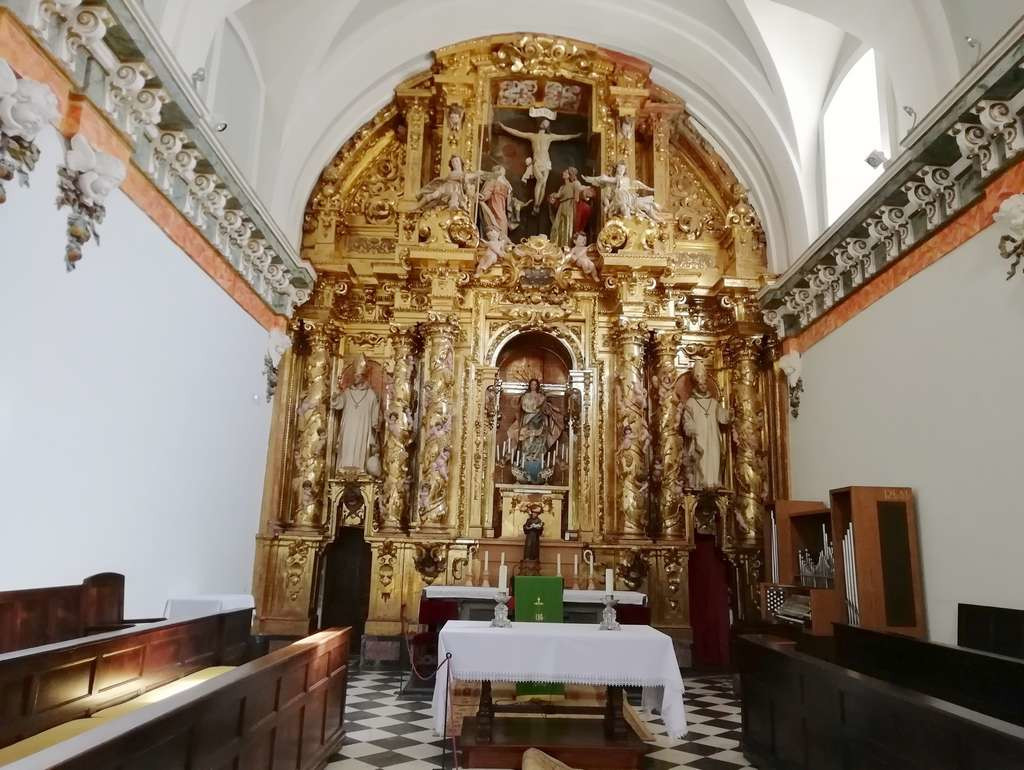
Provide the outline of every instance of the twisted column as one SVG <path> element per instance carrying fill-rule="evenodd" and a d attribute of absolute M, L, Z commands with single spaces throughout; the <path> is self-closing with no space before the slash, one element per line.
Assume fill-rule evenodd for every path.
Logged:
<path fill-rule="evenodd" d="M 644 375 L 645 344 L 649 335 L 646 328 L 641 322 L 621 323 L 616 330 L 614 341 L 616 352 L 615 422 L 616 430 L 617 521 L 619 531 L 626 536 L 647 537 L 649 525 L 649 454 L 651 438 L 647 410 L 647 390 Z"/>
<path fill-rule="evenodd" d="M 765 510 L 764 503 L 767 493 L 768 465 L 763 438 L 765 415 L 763 399 L 759 386 L 762 364 L 761 336 L 731 338 L 725 346 L 726 359 L 731 369 L 732 416 L 732 438 L 734 446 L 734 481 L 736 494 L 734 508 L 737 542 L 753 542 L 758 538 Z"/>
<path fill-rule="evenodd" d="M 445 530 L 449 523 L 449 497 L 454 386 L 454 345 L 459 330 L 453 319 L 435 319 L 426 324 L 424 354 L 424 383 L 422 396 L 421 447 L 419 459 L 419 482 L 417 492 L 418 529 Z"/>
<path fill-rule="evenodd" d="M 686 519 L 682 504 L 683 498 L 684 476 L 683 460 L 684 452 L 683 439 L 680 429 L 682 417 L 682 405 L 675 389 L 678 374 L 675 364 L 681 339 L 679 333 L 666 331 L 658 334 L 655 343 L 657 384 L 656 389 L 656 436 L 657 456 L 660 461 L 660 481 L 658 497 L 659 511 L 663 534 L 676 538 L 686 538 Z"/>
<path fill-rule="evenodd" d="M 382 461 L 384 478 L 380 505 L 382 529 L 388 531 L 399 530 L 408 507 L 408 496 L 410 485 L 410 448 L 415 432 L 412 409 L 413 381 L 415 362 L 413 351 L 415 341 L 412 331 L 394 329 L 392 340 L 394 354 L 393 361 L 392 381 L 385 404 L 385 426 Z"/>
<path fill-rule="evenodd" d="M 307 527 L 318 527 L 324 522 L 323 510 L 326 455 L 325 449 L 329 416 L 331 358 L 337 338 L 337 329 L 328 321 L 304 319 L 298 323 L 308 349 L 303 362 L 301 391 L 297 408 L 296 436 L 293 480 L 295 499 L 292 518 L 295 525 Z"/>

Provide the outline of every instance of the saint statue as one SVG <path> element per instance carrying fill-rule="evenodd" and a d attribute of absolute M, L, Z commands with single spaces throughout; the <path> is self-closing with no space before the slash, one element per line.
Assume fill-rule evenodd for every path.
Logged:
<path fill-rule="evenodd" d="M 540 517 L 543 508 L 540 503 L 533 502 L 526 505 L 528 516 L 523 525 L 523 531 L 525 538 L 523 556 L 523 562 L 539 562 L 540 554 L 540 540 L 543 534 L 544 524 Z"/>
<path fill-rule="evenodd" d="M 566 141 L 580 137 L 582 133 L 568 134 L 557 134 L 549 133 L 550 120 L 542 119 L 537 132 L 524 132 L 509 127 L 499 122 L 498 125 L 508 134 L 530 141 L 532 149 L 532 163 L 529 168 L 535 181 L 533 208 L 534 212 L 539 211 L 545 197 L 548 176 L 552 168 L 549 150 L 550 146 L 553 142 Z"/>
<path fill-rule="evenodd" d="M 368 366 L 364 357 L 355 364 L 353 383 L 331 397 L 331 409 L 342 412 L 335 453 L 335 470 L 356 469 L 376 477 L 381 474 L 379 443 L 377 434 L 381 415 L 378 395 L 368 382 Z"/>
<path fill-rule="evenodd" d="M 729 410 L 710 394 L 707 370 L 703 361 L 698 360 L 693 367 L 694 389 L 684 405 L 682 423 L 683 433 L 688 442 L 684 458 L 684 470 L 687 487 L 691 489 L 713 489 L 722 486 L 721 470 L 722 460 L 722 440 L 721 427 L 730 423 L 731 417 Z"/>
<path fill-rule="evenodd" d="M 616 163 L 612 176 L 582 177 L 587 183 L 602 188 L 606 193 L 604 208 L 605 218 L 638 216 L 657 222 L 662 220 L 662 212 L 652 195 L 640 195 L 639 192 L 655 192 L 653 188 L 638 180 L 633 180 L 627 175 L 625 162 Z"/>
<path fill-rule="evenodd" d="M 572 242 L 577 211 L 577 202 L 584 186 L 578 181 L 578 173 L 575 167 L 570 167 L 562 172 L 563 183 L 556 194 L 552 194 L 552 204 L 555 208 L 550 237 L 551 242 L 560 247 L 569 247 Z"/>
<path fill-rule="evenodd" d="M 549 451 L 555 447 L 563 429 L 561 415 L 544 394 L 537 379 L 530 379 L 527 391 L 521 396 L 516 421 L 508 428 L 508 436 L 515 447 L 513 458 L 513 473 L 521 480 L 530 483 L 542 483 L 551 476 L 554 462 L 554 453 Z"/>
<path fill-rule="evenodd" d="M 476 178 L 478 174 L 472 173 L 468 174 L 464 171 L 462 157 L 453 154 L 449 162 L 449 171 L 446 176 L 436 178 L 428 183 L 418 192 L 415 210 L 421 210 L 439 207 L 445 207 L 451 209 L 457 209 L 469 212 L 469 199 L 466 189 L 467 184 Z"/>
<path fill-rule="evenodd" d="M 479 196 L 481 203 L 481 215 L 483 219 L 483 229 L 486 234 L 495 229 L 503 239 L 508 240 L 510 230 L 518 227 L 518 212 L 513 194 L 513 189 L 506 176 L 506 168 L 497 164 L 482 186 Z"/>

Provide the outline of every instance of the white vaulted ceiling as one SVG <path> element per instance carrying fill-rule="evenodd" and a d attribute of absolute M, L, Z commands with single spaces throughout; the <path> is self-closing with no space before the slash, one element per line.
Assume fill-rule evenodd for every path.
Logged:
<path fill-rule="evenodd" d="M 323 167 L 347 138 L 392 98 L 394 87 L 405 78 L 428 67 L 432 49 L 484 35 L 522 31 L 569 36 L 630 54 L 652 63 L 654 81 L 685 99 L 689 110 L 750 190 L 767 229 L 772 269 L 783 270 L 824 227 L 819 149 L 821 111 L 838 79 L 863 51 L 874 48 L 884 77 L 883 95 L 894 105 L 909 104 L 922 116 L 973 62 L 974 52 L 962 45 L 964 34 L 989 34 L 986 44 L 1019 13 L 1011 0 L 991 0 L 992 13 L 1003 18 L 980 31 L 962 29 L 970 0 L 859 0 L 855 3 L 812 0 L 498 0 L 144 0 L 143 4 L 187 73 L 205 65 L 210 71 L 210 109 L 230 124 L 224 138 L 279 223 L 298 243 L 305 202 Z M 253 81 L 260 104 L 243 108 L 229 98 L 233 85 Z M 220 57 L 226 30 L 241 40 L 249 63 L 240 66 L 240 56 Z M 890 130 L 894 139 L 906 133 L 910 119 L 894 108 Z"/>

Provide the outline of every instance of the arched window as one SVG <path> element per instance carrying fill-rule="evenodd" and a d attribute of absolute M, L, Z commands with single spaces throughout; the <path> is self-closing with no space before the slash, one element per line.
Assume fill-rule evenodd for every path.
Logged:
<path fill-rule="evenodd" d="M 869 49 L 849 70 L 834 92 L 824 111 L 822 125 L 825 189 L 828 224 L 834 222 L 883 171 L 882 165 L 874 168 L 864 161 L 873 150 L 885 150 L 880 111 L 880 99 L 874 51 Z"/>

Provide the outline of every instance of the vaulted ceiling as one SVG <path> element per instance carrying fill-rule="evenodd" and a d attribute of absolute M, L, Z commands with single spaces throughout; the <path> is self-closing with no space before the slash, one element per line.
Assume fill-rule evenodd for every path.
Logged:
<path fill-rule="evenodd" d="M 766 226 L 772 267 L 781 271 L 824 227 L 819 150 L 820 113 L 837 81 L 865 49 L 874 48 L 892 105 L 910 105 L 922 116 L 974 62 L 975 52 L 962 41 L 966 33 L 990 44 L 1018 13 L 1014 0 L 989 0 L 983 20 L 963 10 L 970 0 L 859 0 L 853 3 L 812 0 L 559 0 L 288 0 L 144 0 L 144 5 L 187 73 L 204 65 L 221 84 L 210 98 L 212 111 L 239 109 L 243 125 L 230 123 L 225 143 L 245 159 L 240 163 L 279 222 L 298 242 L 304 205 L 319 173 L 343 142 L 391 98 L 394 87 L 405 78 L 429 67 L 431 50 L 459 41 L 491 34 L 521 31 L 569 36 L 627 53 L 652 63 L 654 81 L 684 98 L 691 114 L 749 188 Z M 231 108 L 232 83 L 251 80 L 257 104 Z M 892 140 L 905 134 L 911 122 L 899 109 L 893 109 Z M 218 54 L 227 33 L 245 55 L 229 58 Z"/>

